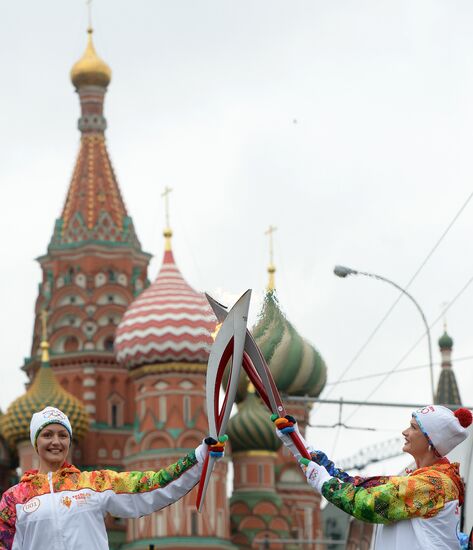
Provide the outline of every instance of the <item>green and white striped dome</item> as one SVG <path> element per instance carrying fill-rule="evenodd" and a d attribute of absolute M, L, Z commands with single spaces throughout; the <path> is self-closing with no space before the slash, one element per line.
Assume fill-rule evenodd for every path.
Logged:
<path fill-rule="evenodd" d="M 238 413 L 232 417 L 230 419 L 226 430 L 230 440 L 233 453 L 242 451 L 263 450 L 276 452 L 281 445 L 281 442 L 275 433 L 274 425 L 270 418 L 270 413 L 261 400 L 253 391 L 249 391 L 244 400 L 238 404 Z"/>
<path fill-rule="evenodd" d="M 251 331 L 273 375 L 276 384 L 281 393 L 296 396 L 308 395 L 314 397 L 320 394 L 325 384 L 327 375 L 325 363 L 318 351 L 303 338 L 299 334 L 281 311 L 276 295 L 274 290 L 268 290 L 257 323 Z M 245 371 L 241 369 L 235 402 L 239 403 L 244 400 L 247 394 L 248 378 Z M 222 386 L 226 388 L 228 381 L 228 368 L 224 374 Z"/>
<path fill-rule="evenodd" d="M 252 332 L 256 342 L 260 348 L 269 366 L 279 390 L 283 393 L 294 396 L 303 395 L 318 396 L 324 387 L 326 380 L 326 365 L 318 351 L 303 338 L 299 334 L 281 311 L 274 291 L 270 290 L 266 294 L 262 310 L 258 320 Z"/>

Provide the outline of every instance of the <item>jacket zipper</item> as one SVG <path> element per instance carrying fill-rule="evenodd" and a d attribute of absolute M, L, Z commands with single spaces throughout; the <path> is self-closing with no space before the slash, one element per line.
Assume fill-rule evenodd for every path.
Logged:
<path fill-rule="evenodd" d="M 64 549 L 64 547 L 61 535 L 61 531 L 59 527 L 59 521 L 57 511 L 56 500 L 54 491 L 53 486 L 53 473 L 48 471 L 48 478 L 51 495 L 54 521 L 55 527 L 55 538 L 57 542 L 57 550 Z"/>

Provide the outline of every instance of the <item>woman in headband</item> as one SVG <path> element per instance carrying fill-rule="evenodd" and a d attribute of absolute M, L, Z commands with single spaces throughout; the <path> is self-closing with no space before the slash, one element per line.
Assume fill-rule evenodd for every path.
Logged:
<path fill-rule="evenodd" d="M 288 434 L 293 430 L 298 430 L 293 417 L 276 420 L 277 434 L 300 462 L 310 485 L 330 502 L 348 514 L 362 521 L 379 524 L 376 531 L 374 549 L 379 550 L 458 550 L 465 542 L 459 533 L 460 509 L 464 499 L 464 485 L 459 475 L 459 463 L 451 463 L 445 456 L 467 437 L 467 428 L 472 422 L 472 412 L 463 408 L 453 412 L 444 406 L 432 405 L 413 412 L 408 428 L 402 432 L 405 439 L 403 451 L 412 455 L 416 463 L 416 469 L 407 476 L 353 477 L 335 467 L 325 454 L 305 444 L 313 460 L 302 459 Z"/>
<path fill-rule="evenodd" d="M 223 456 L 224 443 L 208 438 L 197 448 L 167 468 L 157 471 L 116 472 L 111 470 L 81 471 L 66 462 L 72 439 L 72 428 L 68 417 L 57 408 L 48 407 L 33 415 L 30 426 L 30 436 L 31 442 L 39 456 L 39 470 L 25 472 L 20 483 L 5 491 L 0 504 L 0 550 L 61 550 L 65 548 L 77 550 L 109 550 L 104 518 L 107 512 L 116 517 L 135 518 L 152 513 L 177 501 L 190 491 L 199 481 L 207 452 L 218 458 Z"/>

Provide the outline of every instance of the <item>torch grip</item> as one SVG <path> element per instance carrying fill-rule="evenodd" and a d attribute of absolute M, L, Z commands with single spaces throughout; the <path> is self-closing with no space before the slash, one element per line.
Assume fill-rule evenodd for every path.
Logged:
<path fill-rule="evenodd" d="M 303 458 L 305 458 L 311 460 L 312 457 L 306 448 L 298 433 L 295 432 L 295 431 L 289 434 L 293 442 Z"/>

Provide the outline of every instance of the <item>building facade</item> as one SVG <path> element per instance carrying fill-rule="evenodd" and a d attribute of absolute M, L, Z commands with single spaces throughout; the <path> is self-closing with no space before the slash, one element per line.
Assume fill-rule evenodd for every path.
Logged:
<path fill-rule="evenodd" d="M 128 213 L 108 153 L 105 135 L 104 99 L 111 80 L 111 69 L 96 53 L 90 28 L 85 53 L 71 70 L 71 79 L 79 98 L 81 110 L 79 121 L 80 147 L 62 211 L 55 225 L 46 253 L 37 258 L 43 272 L 35 307 L 34 329 L 30 356 L 22 367 L 28 379 L 27 392 L 12 403 L 0 420 L 0 482 L 4 488 L 12 483 L 12 466 L 18 465 L 23 471 L 37 466 L 37 459 L 30 445 L 28 428 L 31 415 L 48 404 L 60 407 L 71 417 L 75 437 L 70 460 L 82 469 L 146 470 L 163 468 L 199 445 L 208 432 L 205 399 L 206 366 L 216 321 L 204 297 L 187 283 L 175 262 L 171 244 L 172 233 L 169 227 L 164 230 L 165 247 L 161 268 L 152 285 L 147 278 L 150 255 L 143 250 Z M 281 448 L 268 414 L 257 395 L 241 380 L 238 410 L 229 427 L 233 452 L 217 464 L 210 483 L 203 514 L 195 512 L 196 490 L 170 507 L 146 517 L 128 521 L 107 517 L 110 549 L 145 550 L 152 544 L 171 549 L 190 548 L 260 548 L 263 540 L 266 548 L 306 548 L 304 543 L 289 544 L 285 541 L 320 538 L 320 498 L 308 487 L 296 463 Z M 274 266 L 270 266 L 270 283 L 263 310 L 254 332 L 282 393 L 290 395 L 318 395 L 325 384 L 326 366 L 317 351 L 297 333 L 281 312 L 274 291 Z M 234 489 L 232 499 L 227 499 L 227 473 L 230 457 L 234 465 Z M 303 432 L 309 409 L 299 405 L 289 409 L 298 417 Z M 248 438 L 248 426 L 252 426 L 253 434 Z"/>

